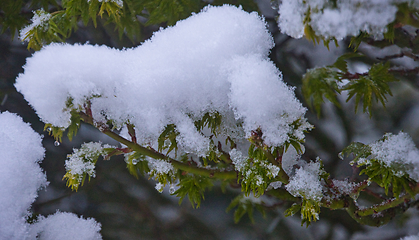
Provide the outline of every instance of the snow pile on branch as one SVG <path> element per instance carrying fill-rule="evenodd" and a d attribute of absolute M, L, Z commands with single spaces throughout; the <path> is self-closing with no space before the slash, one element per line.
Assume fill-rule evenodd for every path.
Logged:
<path fill-rule="evenodd" d="M 408 3 L 410 7 L 419 8 L 419 1 L 411 0 L 339 0 L 335 1 L 323 0 L 283 0 L 279 8 L 279 16 L 278 23 L 281 31 L 295 38 L 301 38 L 304 34 L 305 26 L 309 24 L 317 36 L 322 36 L 326 39 L 333 38 L 340 40 L 347 36 L 356 36 L 362 31 L 366 32 L 379 39 L 383 38 L 383 34 L 387 31 L 387 25 L 394 21 L 396 17 L 396 12 L 398 11 L 397 4 Z"/>
<path fill-rule="evenodd" d="M 30 215 L 29 209 L 31 205 L 35 200 L 39 189 L 47 186 L 46 176 L 38 164 L 43 160 L 45 151 L 41 144 L 42 140 L 41 136 L 33 131 L 29 124 L 24 123 L 20 117 L 14 114 L 6 112 L 0 114 L 0 204 L 0 238 L 10 240 L 35 239 L 35 238 L 44 240 L 55 239 L 84 239 L 88 240 L 101 239 L 100 230 L 100 225 L 93 220 L 86 220 L 78 218 L 69 213 L 57 213 L 56 215 L 45 218 L 41 217 L 37 223 L 30 225 L 26 220 Z"/>
<path fill-rule="evenodd" d="M 255 12 L 249 14 L 240 8 L 226 5 L 221 7 L 207 7 L 200 13 L 178 22 L 175 26 L 162 29 L 154 34 L 152 38 L 137 48 L 121 50 L 112 49 L 104 46 L 53 44 L 42 49 L 27 60 L 24 74 L 19 75 L 15 86 L 36 111 L 43 121 L 61 127 L 69 127 L 70 110 L 65 108 L 70 98 L 75 107 L 82 106 L 88 99 L 91 103 L 91 107 L 94 119 L 100 122 L 111 120 L 115 126 L 123 126 L 128 122 L 135 126 L 138 143 L 144 144 L 154 143 L 168 124 L 175 124 L 179 133 L 177 139 L 185 152 L 193 152 L 203 155 L 208 148 L 209 141 L 197 132 L 194 122 L 209 112 L 219 112 L 224 118 L 223 124 L 224 129 L 230 129 L 241 122 L 246 137 L 251 137 L 251 130 L 261 129 L 266 144 L 280 146 L 292 136 L 298 139 L 304 138 L 303 131 L 311 127 L 304 118 L 306 110 L 295 97 L 293 89 L 283 82 L 281 73 L 268 58 L 270 50 L 273 46 L 273 40 L 267 30 L 265 21 Z M 294 129 L 291 124 L 299 120 L 299 129 Z"/>
<path fill-rule="evenodd" d="M 296 197 L 301 197 L 319 202 L 323 197 L 322 185 L 320 180 L 320 176 L 323 171 L 321 168 L 321 165 L 319 161 L 315 162 L 311 162 L 304 165 L 296 170 L 295 174 L 290 178 L 290 182 L 285 186 L 287 190 L 291 194 Z"/>
<path fill-rule="evenodd" d="M 381 162 L 382 162 L 384 166 L 391 168 L 397 176 L 402 176 L 407 173 L 413 180 L 419 182 L 419 152 L 410 136 L 407 133 L 401 132 L 399 134 L 395 135 L 389 133 L 384 136 L 384 141 L 378 141 L 370 145 L 371 149 L 371 159 L 376 159 Z"/>

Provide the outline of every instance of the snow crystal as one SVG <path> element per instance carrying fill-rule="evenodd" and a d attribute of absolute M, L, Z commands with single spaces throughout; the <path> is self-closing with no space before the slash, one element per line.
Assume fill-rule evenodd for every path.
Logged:
<path fill-rule="evenodd" d="M 148 157 L 146 157 L 147 162 L 148 160 L 148 165 L 150 170 L 149 174 L 153 174 L 151 173 L 158 174 L 167 174 L 172 171 L 173 173 L 174 169 L 174 168 L 172 164 L 164 160 L 159 159 L 155 159 Z"/>
<path fill-rule="evenodd" d="M 267 191 L 271 190 L 272 189 L 277 189 L 281 187 L 282 186 L 282 182 L 278 181 L 274 182 L 271 182 L 268 186 Z"/>
<path fill-rule="evenodd" d="M 28 43 L 30 39 L 26 38 L 27 34 L 33 29 L 39 26 L 43 28 L 44 32 L 46 29 L 47 23 L 51 17 L 51 14 L 46 12 L 42 9 L 40 10 L 32 12 L 34 13 L 34 15 L 31 20 L 32 22 L 31 24 L 20 30 L 19 37 L 22 40 L 28 41 Z"/>
<path fill-rule="evenodd" d="M 372 154 L 370 158 L 376 159 L 381 162 L 386 166 L 391 168 L 397 176 L 401 176 L 407 173 L 413 179 L 418 182 L 419 180 L 419 152 L 410 136 L 407 133 L 401 132 L 397 135 L 389 134 L 385 134 L 385 141 L 378 141 L 370 145 Z"/>
<path fill-rule="evenodd" d="M 54 240 L 58 239 L 63 240 L 72 240 L 76 239 L 91 240 L 97 240 L 102 238 L 99 232 L 102 226 L 93 219 L 86 219 L 80 218 L 76 215 L 71 213 L 66 213 L 58 212 L 45 218 L 43 217 L 34 224 L 34 228 L 38 234 L 38 238 L 44 240 Z"/>
<path fill-rule="evenodd" d="M 309 127 L 304 117 L 306 110 L 295 97 L 293 90 L 283 82 L 281 73 L 268 58 L 269 53 L 274 44 L 272 38 L 267 30 L 265 21 L 256 13 L 248 13 L 237 7 L 225 5 L 220 7 L 207 7 L 200 13 L 178 22 L 175 26 L 162 29 L 154 34 L 152 38 L 137 48 L 121 50 L 112 49 L 105 46 L 51 44 L 27 59 L 23 74 L 18 75 L 15 86 L 21 92 L 43 121 L 61 127 L 69 126 L 70 110 L 66 108 L 66 100 L 71 98 L 75 107 L 83 104 L 87 99 L 91 102 L 92 113 L 96 121 L 112 120 L 114 126 L 123 126 L 128 122 L 136 127 L 137 141 L 141 144 L 153 145 L 168 124 L 175 124 L 180 132 L 177 139 L 179 150 L 187 153 L 193 152 L 201 156 L 207 154 L 209 141 L 196 130 L 193 121 L 199 119 L 207 112 L 217 112 L 224 116 L 235 116 L 237 123 L 242 123 L 245 133 L 243 137 L 249 137 L 252 130 L 259 128 L 263 131 L 263 138 L 266 144 L 280 146 L 294 134 L 300 139 L 305 136 L 301 132 Z M 303 124 L 299 129 L 292 129 L 289 125 L 300 119 Z"/>
<path fill-rule="evenodd" d="M 383 38 L 383 34 L 387 31 L 387 25 L 394 21 L 396 17 L 397 8 L 396 4 L 407 3 L 412 7 L 417 8 L 419 4 L 413 0 L 340 0 L 336 1 L 336 6 L 324 0 L 284 0 L 279 7 L 279 15 L 278 24 L 281 31 L 295 38 L 301 38 L 304 33 L 304 28 L 306 24 L 310 25 L 317 35 L 340 40 L 347 36 L 357 36 L 362 30 L 379 39 Z"/>
<path fill-rule="evenodd" d="M 14 114 L 8 112 L 0 113 L 0 187 L 0 235 L 2 239 L 26 239 L 28 232 L 29 224 L 25 221 L 29 213 L 28 210 L 36 198 L 38 189 L 47 186 L 46 177 L 39 165 L 44 157 L 44 149 L 41 144 L 42 140 L 41 136 L 33 131 L 29 124 L 24 123 L 20 117 Z"/>
<path fill-rule="evenodd" d="M 162 193 L 164 189 L 164 185 L 162 183 L 158 182 L 158 184 L 157 182 L 155 188 L 158 192 Z"/>
<path fill-rule="evenodd" d="M 243 156 L 242 153 L 234 148 L 229 153 L 231 159 L 233 164 L 234 164 L 235 168 L 235 170 L 240 172 L 244 171 L 245 167 L 246 167 L 248 158 Z"/>
<path fill-rule="evenodd" d="M 339 194 L 347 195 L 351 195 L 353 190 L 356 185 L 356 183 L 350 182 L 346 180 L 339 180 L 333 179 L 332 182 L 334 186 L 338 191 Z"/>
<path fill-rule="evenodd" d="M 66 171 L 72 173 L 70 174 L 79 178 L 78 180 L 80 183 L 85 173 L 91 177 L 95 177 L 95 164 L 97 159 L 102 153 L 104 148 L 112 147 L 106 144 L 103 147 L 101 142 L 91 142 L 85 143 L 78 149 L 73 149 L 73 154 L 69 155 L 69 158 L 65 162 Z"/>
<path fill-rule="evenodd" d="M 294 197 L 302 197 L 316 201 L 320 201 L 323 195 L 322 190 L 322 185 L 320 181 L 320 175 L 322 171 L 320 168 L 320 162 L 310 162 L 296 170 L 295 175 L 291 176 L 290 181 L 286 186 L 287 191 L 291 193 Z"/>
<path fill-rule="evenodd" d="M 280 168 L 279 167 L 274 165 L 270 163 L 266 164 L 265 163 L 261 163 L 261 166 L 267 169 L 268 169 L 268 176 L 274 178 L 277 176 L 280 170 Z"/>

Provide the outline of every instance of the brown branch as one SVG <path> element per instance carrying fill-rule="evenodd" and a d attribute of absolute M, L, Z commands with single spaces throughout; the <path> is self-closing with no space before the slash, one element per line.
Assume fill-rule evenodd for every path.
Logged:
<path fill-rule="evenodd" d="M 405 56 L 410 58 L 414 60 L 414 61 L 418 61 L 419 60 L 419 56 L 412 53 L 413 52 L 407 51 L 403 51 L 397 54 L 391 55 L 390 55 L 380 58 L 381 57 L 377 57 L 378 60 L 385 61 L 397 58 L 405 57 Z"/>

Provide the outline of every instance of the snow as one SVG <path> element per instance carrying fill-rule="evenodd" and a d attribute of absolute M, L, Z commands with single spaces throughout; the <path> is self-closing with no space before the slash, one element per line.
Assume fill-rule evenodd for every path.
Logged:
<path fill-rule="evenodd" d="M 91 142 L 87 143 L 83 143 L 79 149 L 73 149 L 73 154 L 69 155 L 68 159 L 65 162 L 66 172 L 71 174 L 72 178 L 77 178 L 76 180 L 81 184 L 84 174 L 88 174 L 90 178 L 91 177 L 95 177 L 95 162 L 91 161 L 93 159 L 97 160 L 99 156 L 104 154 L 104 148 L 110 148 L 111 146 L 106 144 L 102 146 L 102 143 L 98 142 Z"/>
<path fill-rule="evenodd" d="M 34 15 L 31 20 L 32 23 L 24 28 L 20 30 L 19 34 L 19 38 L 28 42 L 29 42 L 29 39 L 26 38 L 27 34 L 33 29 L 38 27 L 42 27 L 45 32 L 47 25 L 47 23 L 51 17 L 51 14 L 47 12 L 46 12 L 42 9 L 33 12 Z"/>
<path fill-rule="evenodd" d="M 414 235 L 412 236 L 407 236 L 403 238 L 399 239 L 402 240 L 419 240 L 419 235 Z"/>
<path fill-rule="evenodd" d="M 316 161 L 317 162 L 312 162 L 308 163 L 301 167 L 296 170 L 295 175 L 291 176 L 290 181 L 285 187 L 289 193 L 296 197 L 301 197 L 319 202 L 323 197 L 322 185 L 320 179 L 320 175 L 322 172 L 320 162 Z"/>
<path fill-rule="evenodd" d="M 174 168 L 172 164 L 164 160 L 160 160 L 151 158 L 150 157 L 146 157 L 147 162 L 148 160 L 148 164 L 150 171 L 149 173 L 150 175 L 155 174 L 167 174 L 170 172 L 174 172 Z"/>
<path fill-rule="evenodd" d="M 46 177 L 39 165 L 39 163 L 43 160 L 45 151 L 41 144 L 42 140 L 41 136 L 33 131 L 29 124 L 23 122 L 19 116 L 8 112 L 0 113 L 0 187 L 0 236 L 4 239 L 26 239 L 29 229 L 29 225 L 26 221 L 26 217 L 29 216 L 29 208 L 36 198 L 38 189 L 45 187 L 47 183 Z"/>
<path fill-rule="evenodd" d="M 112 49 L 105 46 L 51 44 L 27 59 L 23 74 L 18 75 L 15 86 L 21 92 L 43 121 L 59 127 L 69 127 L 70 109 L 65 109 L 67 99 L 71 97 L 75 107 L 82 106 L 86 100 L 90 100 L 94 119 L 98 122 L 104 122 L 108 119 L 112 120 L 114 126 L 121 127 L 127 123 L 134 124 L 138 143 L 146 145 L 155 145 L 160 134 L 168 124 L 175 124 L 180 134 L 177 138 L 180 152 L 193 153 L 203 157 L 209 149 L 209 140 L 197 131 L 193 123 L 207 112 L 219 112 L 224 118 L 222 129 L 232 129 L 241 123 L 245 134 L 231 137 L 242 138 L 250 137 L 252 130 L 261 129 L 265 143 L 274 146 L 281 146 L 293 135 L 299 139 L 304 138 L 303 131 L 311 127 L 304 117 L 306 110 L 295 97 L 294 90 L 283 82 L 281 73 L 268 58 L 270 50 L 273 46 L 273 40 L 267 30 L 265 21 L 256 12 L 248 13 L 239 8 L 225 5 L 220 7 L 206 7 L 201 13 L 195 14 L 171 27 L 157 31 L 151 39 L 136 48 L 121 50 Z M 300 119 L 302 124 L 299 129 L 293 129 L 290 124 Z M 229 115 L 234 121 L 228 120 Z"/>
<path fill-rule="evenodd" d="M 336 1 L 336 6 L 325 0 L 283 0 L 279 8 L 279 13 L 278 24 L 282 32 L 287 34 L 295 38 L 301 38 L 304 34 L 304 28 L 306 24 L 311 26 L 317 35 L 325 37 L 327 39 L 333 38 L 340 40 L 347 36 L 356 36 L 362 31 L 368 33 L 377 39 L 382 39 L 385 32 L 387 32 L 387 25 L 395 20 L 398 9 L 396 4 L 407 3 L 414 8 L 419 8 L 418 2 L 413 0 L 340 0 Z"/>
<path fill-rule="evenodd" d="M 243 172 L 248 164 L 248 158 L 243 156 L 242 152 L 241 152 L 234 148 L 229 153 L 231 159 L 233 164 L 234 164 L 235 168 L 236 171 Z"/>
<path fill-rule="evenodd" d="M 45 218 L 41 216 L 35 224 L 29 224 L 26 220 L 30 215 L 29 209 L 36 198 L 38 190 L 48 185 L 45 174 L 38 164 L 43 160 L 45 150 L 42 145 L 42 137 L 31 129 L 29 124 L 23 122 L 22 118 L 14 114 L 7 112 L 0 113 L 0 187 L 0 238 L 9 240 L 40 239 L 44 240 L 57 239 L 84 239 L 88 240 L 101 239 L 100 230 L 100 224 L 93 219 L 82 219 L 73 214 L 67 213 L 56 213 Z"/>
<path fill-rule="evenodd" d="M 44 240 L 54 240 L 58 239 L 63 240 L 72 240 L 76 239 L 91 240 L 98 240 L 102 238 L 99 232 L 102 226 L 93 219 L 86 219 L 80 218 L 76 215 L 72 213 L 66 213 L 58 212 L 45 218 L 43 217 L 37 222 L 34 224 L 34 228 L 38 233 L 38 238 Z"/>
<path fill-rule="evenodd" d="M 417 182 L 419 182 L 419 152 L 410 136 L 407 133 L 401 132 L 396 135 L 389 133 L 384 136 L 385 140 L 383 141 L 378 141 L 374 143 L 370 144 L 371 150 L 371 159 L 376 159 L 381 162 L 385 166 L 391 168 L 394 173 L 398 176 L 402 176 L 407 173 L 410 177 Z M 367 164 L 369 160 L 366 160 Z"/>

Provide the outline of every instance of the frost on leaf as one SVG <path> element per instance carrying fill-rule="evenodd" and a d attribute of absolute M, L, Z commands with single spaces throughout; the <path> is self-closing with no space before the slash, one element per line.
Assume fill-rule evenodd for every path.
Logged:
<path fill-rule="evenodd" d="M 20 30 L 20 34 L 19 38 L 22 40 L 29 42 L 29 41 L 28 37 L 32 34 L 31 32 L 36 28 L 38 28 L 43 31 L 46 31 L 48 27 L 48 22 L 51 17 L 51 14 L 41 9 L 42 10 L 33 11 L 34 15 L 31 20 L 32 22 L 31 24 Z"/>
<path fill-rule="evenodd" d="M 407 173 L 409 176 L 411 178 L 417 182 L 419 182 L 419 151 L 416 147 L 410 136 L 407 133 L 401 132 L 396 135 L 390 133 L 385 135 L 382 141 L 378 141 L 370 145 L 371 149 L 371 158 L 376 159 L 381 162 L 385 166 L 391 168 L 396 176 L 402 176 Z"/>
<path fill-rule="evenodd" d="M 78 149 L 73 149 L 73 154 L 69 155 L 67 160 L 65 161 L 66 173 L 63 178 L 67 180 L 67 186 L 71 187 L 73 190 L 77 190 L 79 186 L 83 184 L 87 175 L 90 180 L 91 177 L 95 177 L 95 165 L 99 157 L 106 154 L 105 148 L 112 148 L 109 145 L 95 142 L 88 142 L 90 143 L 85 143 Z"/>
<path fill-rule="evenodd" d="M 320 175 L 322 174 L 323 170 L 320 168 L 321 166 L 320 162 L 310 162 L 296 170 L 295 174 L 291 178 L 289 184 L 286 185 L 286 189 L 295 197 L 301 197 L 319 202 L 323 198 L 322 185 L 320 179 Z"/>

